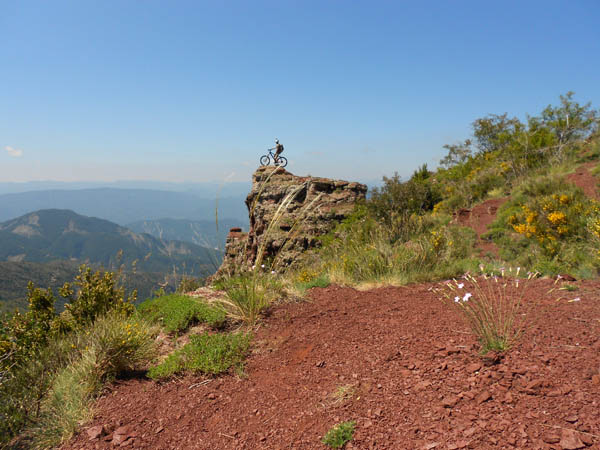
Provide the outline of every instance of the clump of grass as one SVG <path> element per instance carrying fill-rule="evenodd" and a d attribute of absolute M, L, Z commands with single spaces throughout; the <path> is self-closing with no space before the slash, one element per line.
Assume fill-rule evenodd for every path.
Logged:
<path fill-rule="evenodd" d="M 231 368 L 241 369 L 250 344 L 250 335 L 245 333 L 215 334 L 205 334 L 191 336 L 190 342 L 180 349 L 169 355 L 165 361 L 152 368 L 148 371 L 148 377 L 157 380 L 167 378 L 179 373 L 187 371 L 216 375 L 226 372 Z"/>
<path fill-rule="evenodd" d="M 294 289 L 302 293 L 314 287 L 326 288 L 330 285 L 330 281 L 329 276 L 325 273 L 320 273 L 306 269 L 299 273 L 294 284 Z"/>
<path fill-rule="evenodd" d="M 221 300 L 221 304 L 233 319 L 242 321 L 249 325 L 254 325 L 259 318 L 262 311 L 269 306 L 276 297 L 281 293 L 282 289 L 281 283 L 271 274 L 263 273 L 256 271 L 241 274 L 233 277 L 227 278 L 222 281 L 222 286 L 227 294 L 227 299 Z"/>
<path fill-rule="evenodd" d="M 202 300 L 178 294 L 169 295 L 147 300 L 138 306 L 138 311 L 148 320 L 159 323 L 164 327 L 167 332 L 176 332 L 183 331 L 189 327 L 192 323 L 197 322 L 205 323 L 214 328 L 218 328 L 222 327 L 226 319 L 226 312 L 222 307 L 208 304 Z"/>
<path fill-rule="evenodd" d="M 122 312 L 113 311 L 97 319 L 90 328 L 84 329 L 66 338 L 70 344 L 72 351 L 70 359 L 66 366 L 57 372 L 50 383 L 48 392 L 41 404 L 39 419 L 31 431 L 33 448 L 50 448 L 68 440 L 81 424 L 91 418 L 90 404 L 95 396 L 102 390 L 102 386 L 121 372 L 138 368 L 154 357 L 156 348 L 153 338 L 156 330 L 137 316 L 126 317 Z"/>
<path fill-rule="evenodd" d="M 345 444 L 352 440 L 354 433 L 356 423 L 353 421 L 349 421 L 347 422 L 339 423 L 329 430 L 323 438 L 322 443 L 332 448 L 341 448 L 345 446 Z"/>
<path fill-rule="evenodd" d="M 538 273 L 529 273 L 527 279 L 519 279 L 520 267 L 514 272 L 511 268 L 507 273 L 502 269 L 499 274 L 484 274 L 481 281 L 468 273 L 460 281 L 454 280 L 444 283 L 441 288 L 435 289 L 445 301 L 458 309 L 480 342 L 482 354 L 492 351 L 502 352 L 508 350 L 522 337 L 531 318 L 530 314 L 533 306 L 531 302 L 525 299 L 525 290 L 528 281 L 535 277 Z"/>
<path fill-rule="evenodd" d="M 337 405 L 342 404 L 349 400 L 355 395 L 356 391 L 356 385 L 352 384 L 342 385 L 337 387 L 335 391 L 331 394 L 332 404 Z"/>
<path fill-rule="evenodd" d="M 559 290 L 563 290 L 571 292 L 576 291 L 579 289 L 577 286 L 571 284 L 565 283 L 559 289 Z"/>

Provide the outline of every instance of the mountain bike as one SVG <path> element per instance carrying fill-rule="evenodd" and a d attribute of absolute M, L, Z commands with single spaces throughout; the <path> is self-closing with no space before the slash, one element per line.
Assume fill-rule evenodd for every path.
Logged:
<path fill-rule="evenodd" d="M 274 149 L 268 149 L 268 154 L 266 155 L 261 156 L 260 161 L 261 166 L 266 166 L 270 164 L 271 160 L 272 159 L 273 159 L 274 165 L 277 166 L 286 167 L 286 166 L 288 162 L 286 158 L 282 156 L 280 156 L 276 158 L 272 150 Z"/>

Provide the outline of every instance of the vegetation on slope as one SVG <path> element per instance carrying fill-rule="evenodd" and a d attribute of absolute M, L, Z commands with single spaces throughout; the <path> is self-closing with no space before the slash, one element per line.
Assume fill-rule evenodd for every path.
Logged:
<path fill-rule="evenodd" d="M 133 297 L 125 300 L 124 289 L 116 282 L 116 274 L 109 272 L 94 272 L 83 266 L 74 283 L 63 286 L 60 294 L 67 299 L 64 312 L 58 315 L 55 309 L 56 299 L 51 290 L 36 289 L 31 282 L 28 291 L 29 309 L 24 313 L 16 313 L 0 322 L 0 446 L 12 440 L 13 444 L 36 448 L 50 448 L 69 438 L 81 421 L 88 418 L 90 403 L 101 390 L 104 384 L 121 372 L 142 366 L 155 355 L 154 328 L 134 314 Z"/>
<path fill-rule="evenodd" d="M 424 165 L 405 182 L 397 174 L 390 178 L 384 177 L 382 187 L 373 191 L 371 198 L 357 208 L 354 214 L 323 240 L 320 258 L 308 261 L 314 271 L 328 275 L 332 281 L 353 284 L 376 282 L 400 283 L 453 276 L 478 267 L 480 263 L 501 265 L 505 263 L 525 266 L 544 274 L 570 273 L 582 277 L 595 276 L 600 265 L 598 256 L 600 224 L 597 202 L 585 196 L 579 188 L 565 181 L 565 176 L 584 161 L 595 161 L 600 154 L 598 127 L 598 113 L 589 104 L 579 105 L 570 93 L 561 97 L 559 106 L 548 106 L 537 116 L 531 116 L 524 122 L 506 115 L 492 115 L 475 120 L 473 124 L 473 137 L 459 144 L 445 146 L 448 152 L 439 169 L 433 173 Z M 479 255 L 475 248 L 476 236 L 471 230 L 459 226 L 455 219 L 458 209 L 470 208 L 488 198 L 507 197 L 511 200 L 501 209 L 497 220 L 484 237 L 494 241 L 500 248 L 500 259 L 493 259 Z"/>

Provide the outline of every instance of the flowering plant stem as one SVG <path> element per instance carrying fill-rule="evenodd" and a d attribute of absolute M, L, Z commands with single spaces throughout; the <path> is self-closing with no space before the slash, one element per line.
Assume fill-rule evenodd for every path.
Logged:
<path fill-rule="evenodd" d="M 500 274 L 483 274 L 479 279 L 470 274 L 466 274 L 460 281 L 454 280 L 447 282 L 440 288 L 436 289 L 445 301 L 457 308 L 480 341 L 482 354 L 488 351 L 505 351 L 512 347 L 523 335 L 530 319 L 531 302 L 526 302 L 524 296 L 526 283 L 538 274 L 529 272 L 527 279 L 518 279 L 520 268 L 515 271 L 511 269 L 507 273 L 502 269 Z"/>

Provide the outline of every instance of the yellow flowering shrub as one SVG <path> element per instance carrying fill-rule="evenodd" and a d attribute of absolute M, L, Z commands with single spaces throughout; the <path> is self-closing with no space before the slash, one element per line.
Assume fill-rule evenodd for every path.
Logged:
<path fill-rule="evenodd" d="M 527 238 L 534 239 L 548 254 L 553 255 L 560 249 L 559 243 L 567 239 L 584 239 L 589 229 L 592 233 L 595 228 L 598 232 L 597 236 L 600 241 L 600 221 L 597 228 L 587 224 L 587 218 L 596 214 L 599 208 L 597 202 L 586 197 L 578 191 L 571 193 L 557 193 L 544 196 L 540 198 L 530 197 L 527 203 L 520 206 L 520 210 L 509 217 L 507 222 L 515 232 Z"/>

